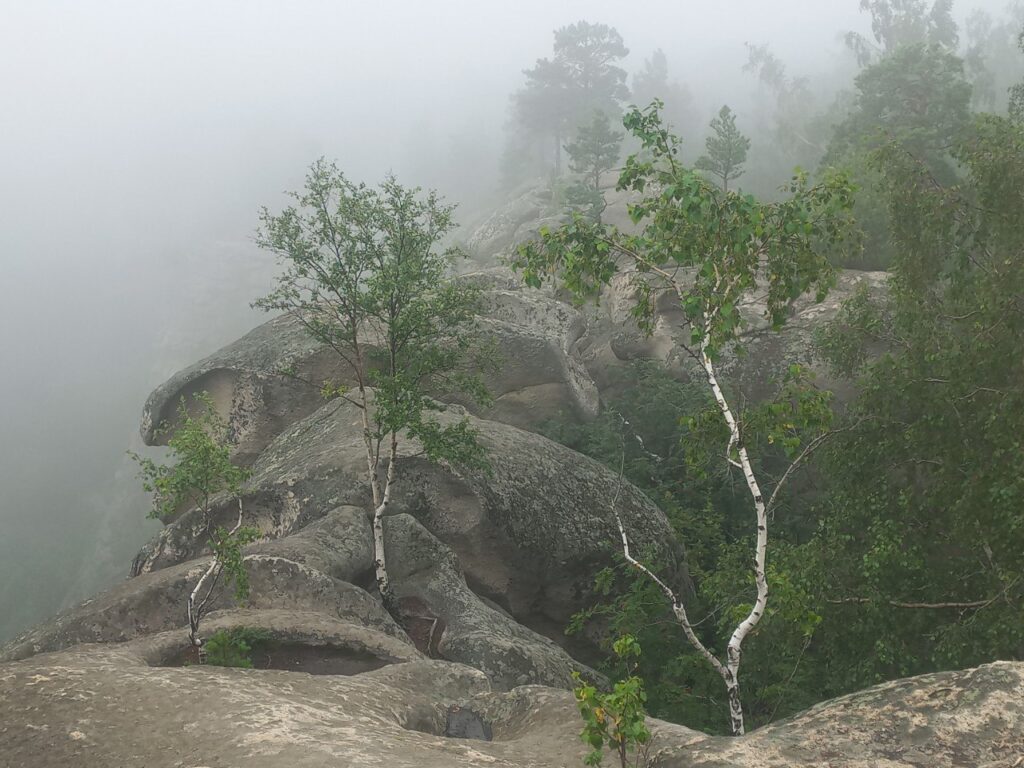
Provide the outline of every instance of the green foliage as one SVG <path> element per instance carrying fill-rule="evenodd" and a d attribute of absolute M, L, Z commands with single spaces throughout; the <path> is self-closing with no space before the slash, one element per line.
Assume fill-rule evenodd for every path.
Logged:
<path fill-rule="evenodd" d="M 720 457 L 724 431 L 705 386 L 676 381 L 659 364 L 638 364 L 611 383 L 612 401 L 597 419 L 582 425 L 570 420 L 545 424 L 544 434 L 599 460 L 643 490 L 665 511 L 681 544 L 686 546 L 688 568 L 697 590 L 687 602 L 699 636 L 707 647 L 718 649 L 745 605 L 737 593 L 754 588 L 750 571 L 749 514 L 740 476 L 722 471 Z M 627 674 L 610 647 L 615 637 L 632 634 L 647 652 L 636 661 L 635 674 L 644 679 L 650 715 L 714 733 L 728 733 L 721 705 L 721 680 L 701 656 L 680 642 L 678 627 L 659 589 L 621 562 L 596 574 L 589 607 L 576 615 L 566 632 L 598 634 L 609 655 L 602 669 L 613 678 Z M 809 575 L 799 564 L 806 555 L 801 548 L 817 528 L 805 505 L 790 506 L 791 494 L 776 500 L 768 575 L 773 590 L 767 613 L 758 628 L 758 640 L 744 651 L 743 705 L 752 728 L 819 702 L 820 672 L 810 660 L 821 619 Z M 798 436 L 802 445 L 831 424 L 829 393 L 813 388 L 806 371 L 797 367 L 788 371 L 776 397 L 741 414 L 749 444 L 761 458 L 757 473 L 778 474 L 787 463 L 783 442 Z"/>
<path fill-rule="evenodd" d="M 312 337 L 329 346 L 350 369 L 358 390 L 374 387 L 370 440 L 378 442 L 403 431 L 421 442 L 429 458 L 482 466 L 486 463 L 476 447 L 475 434 L 466 421 L 443 427 L 429 415 L 440 407 L 427 392 L 458 392 L 485 404 L 489 397 L 480 374 L 488 364 L 475 327 L 480 291 L 449 276 L 449 267 L 465 255 L 456 249 L 438 250 L 437 245 L 454 228 L 452 209 L 434 193 L 404 187 L 390 176 L 376 189 L 349 181 L 334 164 L 320 159 L 310 168 L 304 191 L 291 195 L 297 203 L 274 215 L 264 208 L 257 243 L 278 256 L 284 270 L 274 291 L 254 304 L 263 309 L 285 311 L 298 320 Z M 347 397 L 351 388 L 327 381 L 323 388 L 324 395 Z"/>
<path fill-rule="evenodd" d="M 780 202 L 766 203 L 712 186 L 696 172 L 682 166 L 677 159 L 679 140 L 661 124 L 658 102 L 646 110 L 633 109 L 623 122 L 641 145 L 641 153 L 628 157 L 617 186 L 635 193 L 639 201 L 629 204 L 629 215 L 639 231 L 631 236 L 576 216 L 556 231 L 541 230 L 539 241 L 521 245 L 516 263 L 530 286 L 555 278 L 580 301 L 595 294 L 629 263 L 636 269 L 629 273 L 637 298 L 632 314 L 643 329 L 651 329 L 658 295 L 665 291 L 677 301 L 690 332 L 691 353 L 716 358 L 724 346 L 736 344 L 744 322 L 737 307 L 756 289 L 764 296 L 767 317 L 774 328 L 784 324 L 795 300 L 813 290 L 820 300 L 829 289 L 833 276 L 828 257 L 831 249 L 848 247 L 853 190 L 842 175 L 830 175 L 814 187 L 799 172 L 788 187 L 789 196 Z M 798 392 L 805 376 L 798 367 L 791 371 L 792 388 L 784 391 L 783 400 L 767 410 L 742 442 L 750 450 L 760 431 L 770 449 L 776 439 L 784 454 L 793 457 L 802 446 L 803 431 L 818 432 L 827 424 L 827 396 Z M 688 428 L 698 439 L 687 447 L 689 468 L 699 477 L 710 477 L 711 471 L 699 469 L 711 460 L 712 449 L 705 447 L 708 434 L 718 442 L 713 458 L 719 473 L 729 465 L 721 460 L 724 420 L 720 412 L 714 417 L 687 420 Z M 734 592 L 715 609 L 731 632 L 737 613 L 748 613 L 752 609 Z M 752 554 L 748 520 L 742 546 L 747 552 L 735 562 L 747 563 L 739 582 L 749 586 Z M 716 641 L 703 646 L 723 652 Z M 676 277 L 685 269 L 686 279 Z"/>
<path fill-rule="evenodd" d="M 750 147 L 750 140 L 742 134 L 736 126 L 735 116 L 727 105 L 722 107 L 717 117 L 711 121 L 712 135 L 706 139 L 706 153 L 697 160 L 695 167 L 721 179 L 723 191 L 728 192 L 730 181 L 736 179 L 743 174 L 748 151 Z"/>
<path fill-rule="evenodd" d="M 234 597 L 240 603 L 249 597 L 249 587 L 248 574 L 244 566 L 244 554 L 242 550 L 245 546 L 258 540 L 262 534 L 256 527 L 244 526 L 229 530 L 219 525 L 213 532 L 210 542 L 210 546 L 222 571 L 222 582 L 225 586 L 234 584 Z"/>
<path fill-rule="evenodd" d="M 199 584 L 206 583 L 206 595 L 190 596 L 188 602 L 190 637 L 194 644 L 199 644 L 198 628 L 215 590 L 233 585 L 235 598 L 239 603 L 249 596 L 249 584 L 242 548 L 260 538 L 259 529 L 242 525 L 241 485 L 249 476 L 248 471 L 231 464 L 228 426 L 218 414 L 208 392 L 195 394 L 191 410 L 183 397 L 179 406 L 177 422 L 168 443 L 173 464 L 159 465 L 149 459 L 131 454 L 138 463 L 145 490 L 154 494 L 153 509 L 149 515 L 165 522 L 184 509 L 195 508 L 202 514 L 215 562 Z M 211 506 L 214 497 L 239 498 L 239 520 L 232 529 L 213 525 Z M 168 424 L 161 427 L 164 433 L 173 431 Z"/>
<path fill-rule="evenodd" d="M 583 761 L 587 766 L 601 765 L 606 747 L 619 757 L 622 768 L 630 765 L 629 755 L 631 751 L 636 755 L 635 764 L 640 765 L 643 758 L 642 748 L 650 741 L 651 735 L 645 724 L 646 714 L 645 710 L 646 698 L 642 680 L 633 674 L 615 683 L 611 692 L 602 692 L 594 686 L 582 680 L 578 672 L 574 672 L 573 677 L 577 684 L 574 693 L 584 724 L 580 737 L 592 750 Z M 613 648 L 620 661 L 631 667 L 634 660 L 641 656 L 641 648 L 634 637 L 626 635 L 615 640 Z"/>
<path fill-rule="evenodd" d="M 641 231 L 632 236 L 578 217 L 557 230 L 541 229 L 539 241 L 521 245 L 515 264 L 528 284 L 536 286 L 555 276 L 580 300 L 593 295 L 619 271 L 618 258 L 625 254 L 637 264 L 632 283 L 639 297 L 632 314 L 644 329 L 650 325 L 662 269 L 690 268 L 694 279 L 678 298 L 692 332 L 692 344 L 699 345 L 707 333 L 711 355 L 738 336 L 742 322 L 736 308 L 740 299 L 760 281 L 767 287 L 767 313 L 774 327 L 784 323 L 792 302 L 810 290 L 823 298 L 834 277 L 827 258 L 828 250 L 847 246 L 852 189 L 841 174 L 831 175 L 812 187 L 804 174 L 796 174 L 788 187 L 790 198 L 777 203 L 761 203 L 750 196 L 717 190 L 697 173 L 677 163 L 678 140 L 661 124 L 658 101 L 645 111 L 635 109 L 625 117 L 625 126 L 640 142 L 644 153 L 628 157 L 617 188 L 638 193 L 640 201 L 629 204 L 629 215 Z"/>
<path fill-rule="evenodd" d="M 975 665 L 999 658 L 1020 659 L 1024 650 L 1024 532 L 1019 506 L 1024 495 L 1019 466 L 1024 430 L 1024 201 L 1024 126 L 1012 119 L 983 114 L 952 138 L 948 156 L 959 165 L 946 183 L 903 142 L 894 139 L 866 155 L 878 177 L 894 246 L 894 269 L 885 294 L 859 291 L 818 339 L 840 375 L 859 379 L 858 395 L 835 426 L 826 393 L 816 391 L 801 368 L 792 369 L 777 399 L 742 414 L 745 442 L 758 453 L 757 473 L 775 475 L 810 436 L 828 428 L 841 429 L 799 492 L 803 504 L 776 503 L 767 571 L 772 591 L 767 613 L 744 655 L 743 704 L 751 725 L 763 724 L 820 701 L 896 677 Z M 716 651 L 722 635 L 748 607 L 742 597 L 751 590 L 750 545 L 743 539 L 745 510 L 735 499 L 729 477 L 713 467 L 723 430 L 695 389 L 691 400 L 665 375 L 645 373 L 621 386 L 608 414 L 585 426 L 550 428 L 549 433 L 618 470 L 623 423 L 640 439 L 625 441 L 624 473 L 662 506 L 685 545 L 697 592 L 687 604 L 702 643 Z M 647 652 L 637 662 L 653 715 L 720 733 L 719 681 L 697 654 L 679 646 L 678 631 L 657 588 L 621 565 L 598 573 L 591 606 L 576 617 L 569 631 L 602 630 L 606 639 L 632 633 Z"/>
<path fill-rule="evenodd" d="M 206 664 L 216 666 L 240 668 L 253 668 L 251 654 L 254 650 L 270 641 L 270 634 L 263 629 L 243 627 L 237 627 L 227 630 L 218 630 L 205 642 L 204 646 L 206 653 Z"/>
<path fill-rule="evenodd" d="M 164 423 L 159 432 L 171 435 L 168 444 L 172 464 L 162 465 L 133 453 L 128 454 L 138 463 L 144 490 L 153 494 L 153 506 L 148 517 L 166 522 L 184 509 L 197 508 L 205 515 L 209 514 L 211 499 L 222 492 L 237 497 L 243 482 L 248 478 L 248 471 L 233 465 L 230 460 L 230 435 L 228 425 L 217 412 L 212 399 L 207 392 L 194 394 L 191 405 L 182 397 L 175 426 Z"/>
<path fill-rule="evenodd" d="M 842 369 L 860 376 L 860 393 L 848 417 L 853 427 L 836 443 L 826 470 L 834 482 L 807 563 L 818 586 L 827 636 L 837 662 L 833 679 L 840 689 L 850 689 L 895 676 L 976 664 L 994 658 L 1020 658 L 1024 644 L 1023 526 L 1019 506 L 1024 493 L 1019 466 L 1024 408 L 1024 300 L 1024 206 L 1019 191 L 1024 183 L 1024 127 L 1010 119 L 981 115 L 953 149 L 963 175 L 951 185 L 939 182 L 926 164 L 894 142 L 876 154 L 892 222 L 897 258 L 887 300 L 873 307 L 861 296 L 845 310 L 825 339 L 826 348 Z"/>

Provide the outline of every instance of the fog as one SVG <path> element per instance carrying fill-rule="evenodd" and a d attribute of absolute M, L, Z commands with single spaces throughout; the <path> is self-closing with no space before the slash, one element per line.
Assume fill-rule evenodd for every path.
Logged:
<path fill-rule="evenodd" d="M 719 2 L 494 2 L 439 0 L 432 2 L 151 2 L 6 0 L 0 30 L 0 362 L 0 640 L 123 576 L 136 549 L 156 527 L 144 521 L 148 502 L 134 484 L 124 450 L 138 446 L 137 421 L 147 393 L 167 375 L 224 344 L 262 320 L 247 304 L 267 289 L 273 265 L 251 243 L 259 205 L 279 205 L 282 191 L 300 186 L 306 166 L 320 154 L 335 158 L 349 176 L 373 182 L 391 170 L 403 181 L 439 188 L 460 207 L 460 221 L 471 222 L 499 198 L 498 171 L 510 94 L 522 84 L 522 70 L 551 51 L 552 29 L 582 19 L 614 25 L 632 50 L 625 66 L 632 73 L 656 47 L 667 51 L 672 77 L 687 85 L 707 119 L 721 103 L 754 104 L 758 83 L 743 71 L 746 43 L 769 43 L 792 73 L 847 88 L 853 65 L 839 38 L 843 30 L 869 28 L 856 0 L 723 0 Z M 961 19 L 973 7 L 1003 8 L 1003 2 L 957 4 Z"/>

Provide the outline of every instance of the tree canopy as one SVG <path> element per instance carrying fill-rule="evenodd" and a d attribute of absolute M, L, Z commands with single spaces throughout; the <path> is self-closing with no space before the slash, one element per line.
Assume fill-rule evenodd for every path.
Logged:
<path fill-rule="evenodd" d="M 481 401 L 488 399 L 479 367 L 467 363 L 477 348 L 474 331 L 478 292 L 450 277 L 451 262 L 463 254 L 455 248 L 441 249 L 438 244 L 453 229 L 452 208 L 435 193 L 404 186 L 389 176 L 376 189 L 350 181 L 334 164 L 321 159 L 310 168 L 303 191 L 291 194 L 296 203 L 275 214 L 264 208 L 257 243 L 278 256 L 282 269 L 276 289 L 254 303 L 261 309 L 283 311 L 295 319 L 311 336 L 333 350 L 342 366 L 341 379 L 319 383 L 326 397 L 343 397 L 360 411 L 372 500 L 377 585 L 389 608 L 394 609 L 386 563 L 383 523 L 398 470 L 399 445 L 404 438 L 418 441 L 427 459 L 478 466 L 486 464 L 467 419 L 444 426 L 430 415 L 443 407 L 429 395 L 440 392 L 461 393 Z"/>

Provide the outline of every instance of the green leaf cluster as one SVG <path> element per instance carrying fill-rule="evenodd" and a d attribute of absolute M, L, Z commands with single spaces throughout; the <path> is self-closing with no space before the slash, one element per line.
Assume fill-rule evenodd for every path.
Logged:
<path fill-rule="evenodd" d="M 230 459 L 230 430 L 225 420 L 220 416 L 210 395 L 204 391 L 194 395 L 189 402 L 183 396 L 178 407 L 176 423 L 172 424 L 164 423 L 158 433 L 171 435 L 167 442 L 171 464 L 160 464 L 134 453 L 128 454 L 139 464 L 139 474 L 145 491 L 153 494 L 153 506 L 148 517 L 167 522 L 186 509 L 196 508 L 208 516 L 212 498 L 222 493 L 232 496 L 238 496 L 242 484 L 248 477 L 248 471 L 233 464 Z"/>
<path fill-rule="evenodd" d="M 579 672 L 574 672 L 573 677 L 577 684 L 574 690 L 578 708 L 585 725 L 579 737 L 592 749 L 583 762 L 589 766 L 601 765 L 606 747 L 619 758 L 622 768 L 628 768 L 630 754 L 650 741 L 651 735 L 646 726 L 646 697 L 642 679 L 633 675 L 614 683 L 611 692 L 601 691 L 595 686 L 582 680 Z M 627 635 L 617 639 L 614 644 L 614 652 L 623 663 L 630 664 L 642 655 L 640 646 L 634 637 Z"/>
<path fill-rule="evenodd" d="M 687 566 L 696 591 L 686 600 L 704 646 L 718 652 L 755 589 L 749 565 L 753 552 L 743 478 L 722 468 L 721 454 L 727 435 L 705 386 L 677 381 L 658 363 L 639 363 L 609 381 L 611 400 L 597 419 L 582 425 L 569 418 L 546 423 L 544 434 L 604 463 L 647 493 L 665 512 L 686 555 Z M 721 703 L 721 679 L 695 651 L 679 640 L 680 631 L 660 590 L 617 558 L 615 567 L 597 572 L 587 608 L 574 616 L 565 632 L 599 638 L 607 656 L 600 669 L 614 679 L 631 674 L 611 649 L 616 637 L 632 634 L 647 652 L 635 662 L 635 674 L 644 680 L 648 711 L 654 716 L 713 733 L 729 732 Z M 808 504 L 793 505 L 791 493 L 776 501 L 768 568 L 773 595 L 754 641 L 744 651 L 743 707 L 753 727 L 819 702 L 820 671 L 809 661 L 821 622 L 812 575 L 800 562 L 806 555 L 800 548 L 816 531 Z M 749 447 L 760 459 L 755 468 L 758 473 L 778 476 L 788 463 L 781 439 L 768 440 L 776 431 L 804 445 L 832 424 L 828 393 L 818 389 L 804 368 L 787 371 L 774 398 L 742 412 Z M 648 552 L 637 554 L 660 574 L 666 573 Z M 810 402 L 803 417 L 796 406 L 805 399 Z"/>
<path fill-rule="evenodd" d="M 707 334 L 710 354 L 737 338 L 743 323 L 737 308 L 743 298 L 760 285 L 765 289 L 768 319 L 775 328 L 783 325 L 795 300 L 809 292 L 823 298 L 834 278 L 829 262 L 831 251 L 857 247 L 850 217 L 854 190 L 842 174 L 830 174 L 812 186 L 804 173 L 797 173 L 787 187 L 788 197 L 780 202 L 766 203 L 712 186 L 700 174 L 681 165 L 678 159 L 679 140 L 661 123 L 659 101 L 644 110 L 634 109 L 624 117 L 624 124 L 643 149 L 627 159 L 617 187 L 637 194 L 639 200 L 629 205 L 630 216 L 639 233 L 628 234 L 577 215 L 557 230 L 542 229 L 538 240 L 520 246 L 514 263 L 530 286 L 556 279 L 580 301 L 593 296 L 619 272 L 625 256 L 636 268 L 628 273 L 637 297 L 632 313 L 642 328 L 650 328 L 658 294 L 675 290 L 692 332 L 692 344 L 699 345 Z"/>
<path fill-rule="evenodd" d="M 850 304 L 822 340 L 840 370 L 858 375 L 860 393 L 847 418 L 856 426 L 835 443 L 827 468 L 832 484 L 807 564 L 817 572 L 822 597 L 856 597 L 858 601 L 827 605 L 824 625 L 844 666 L 835 672 L 847 688 L 868 684 L 880 679 L 1021 656 L 1024 620 L 1024 517 L 1020 514 L 1024 491 L 1019 466 L 1024 428 L 1024 231 L 1024 127 L 1010 119 L 982 114 L 951 150 L 961 169 L 954 183 L 941 183 L 927 163 L 896 141 L 879 149 L 875 158 L 884 180 L 897 256 L 887 295 L 872 302 L 863 295 Z M 913 608 L 924 603 L 948 607 Z"/>

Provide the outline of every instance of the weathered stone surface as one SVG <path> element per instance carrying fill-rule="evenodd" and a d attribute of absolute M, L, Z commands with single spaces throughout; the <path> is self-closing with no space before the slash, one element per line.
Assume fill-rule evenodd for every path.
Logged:
<path fill-rule="evenodd" d="M 813 369 L 823 387 L 835 389 L 840 397 L 850 393 L 849 382 L 834 380 L 813 352 L 812 333 L 837 313 L 841 304 L 862 284 L 876 295 L 885 291 L 886 273 L 845 270 L 839 273 L 836 287 L 821 304 L 806 297 L 797 302 L 787 325 L 780 332 L 772 331 L 766 322 L 763 298 L 756 297 L 737 307 L 746 325 L 741 340 L 746 352 L 741 358 L 726 352 L 720 366 L 722 377 L 737 388 L 749 399 L 756 400 L 772 395 L 790 363 L 800 363 Z M 689 336 L 676 297 L 665 294 L 659 302 L 652 335 L 642 334 L 629 314 L 635 297 L 630 274 L 622 273 L 603 291 L 599 306 L 584 309 L 585 331 L 574 341 L 573 363 L 580 359 L 604 399 L 617 394 L 617 370 L 637 360 L 659 361 L 682 380 L 701 375 L 694 361 L 683 347 Z M 500 209 L 469 238 L 479 244 L 475 252 L 482 264 L 495 264 L 512 255 L 515 245 L 534 237 L 543 224 L 558 226 L 543 202 L 551 197 L 538 181 L 538 187 Z M 615 190 L 614 173 L 602 180 L 607 206 L 601 219 L 629 233 L 635 229 L 626 209 L 635 194 Z M 527 211 L 518 201 L 527 198 L 539 202 L 533 221 L 520 217 Z M 513 285 L 523 295 L 540 294 L 553 297 L 552 291 L 535 292 Z"/>
<path fill-rule="evenodd" d="M 582 312 L 544 292 L 525 290 L 518 286 L 511 289 L 491 289 L 484 294 L 485 308 L 480 327 L 497 345 L 497 370 L 484 378 L 494 397 L 493 406 L 479 414 L 488 419 L 526 428 L 533 427 L 564 412 L 583 419 L 594 417 L 599 411 L 599 393 L 591 375 L 582 362 L 579 351 L 580 341 L 588 329 Z"/>
<path fill-rule="evenodd" d="M 0 666 L 0 754 L 7 765 L 29 768 L 145 765 L 149 768 L 241 765 L 256 768 L 387 765 L 391 768 L 451 768 L 477 766 L 504 768 L 561 768 L 580 764 L 585 750 L 577 738 L 581 724 L 570 693 L 531 685 L 505 693 L 492 692 L 485 675 L 468 667 L 439 661 L 412 661 L 353 676 L 314 676 L 292 672 L 198 667 L 172 668 L 148 666 L 142 653 L 130 646 L 85 647 Z M 1009 768 L 1024 759 L 1024 664 L 999 663 L 963 672 L 944 673 L 891 683 L 820 706 L 790 720 L 737 739 L 716 738 L 653 720 L 652 765 L 673 768 L 920 768 L 938 766 Z M 471 711 L 490 726 L 492 741 L 443 737 L 453 707 Z"/>
<path fill-rule="evenodd" d="M 473 590 L 494 601 L 521 622 L 549 637 L 561 637 L 571 615 L 581 607 L 581 595 L 599 568 L 608 563 L 616 536 L 611 505 L 617 498 L 617 507 L 638 549 L 652 548 L 666 565 L 666 575 L 685 590 L 688 586 L 682 552 L 675 549 L 670 527 L 663 513 L 639 490 L 603 466 L 541 436 L 499 423 L 474 418 L 455 405 L 435 416 L 444 424 L 468 417 L 491 464 L 490 473 L 452 471 L 415 456 L 420 448 L 412 441 L 403 441 L 399 460 L 401 464 L 391 506 L 393 513 L 409 513 L 454 550 Z M 371 502 L 365 476 L 365 457 L 359 409 L 340 399 L 286 430 L 259 456 L 245 494 L 245 510 L 267 509 L 269 514 L 245 518 L 261 526 L 269 537 L 296 530 L 343 504 L 369 510 Z M 204 553 L 203 523 L 191 512 L 169 526 L 137 562 L 137 571 L 155 570 Z M 216 515 L 217 524 L 233 522 L 238 508 L 228 502 Z"/>
<path fill-rule="evenodd" d="M 319 386 L 326 381 L 355 386 L 354 372 L 329 348 L 312 340 L 298 322 L 284 315 L 262 325 L 230 345 L 174 375 L 151 394 L 144 409 L 141 432 L 147 445 L 164 444 L 168 435 L 158 429 L 161 424 L 174 425 L 182 398 L 189 404 L 196 393 L 209 392 L 217 411 L 229 424 L 235 459 L 249 465 L 270 441 L 284 429 L 324 405 Z M 598 413 L 599 393 L 576 349 L 587 327 L 580 312 L 546 294 L 499 287 L 501 280 L 474 274 L 463 279 L 484 286 L 480 334 L 497 352 L 496 368 L 484 377 L 494 402 L 485 410 L 446 391 L 432 393 L 440 400 L 460 403 L 479 415 L 524 427 L 532 427 L 564 411 L 585 419 Z"/>
<path fill-rule="evenodd" d="M 1010 768 L 1024 764 L 1024 663 L 999 662 L 964 671 L 939 673 L 890 682 L 849 696 L 820 704 L 804 713 L 752 733 L 741 739 L 718 738 L 705 740 L 686 748 L 659 749 L 659 764 L 671 768 L 723 768 L 728 765 L 755 768 L 797 768 L 826 765 L 847 768 L 885 768 L 951 766 L 978 768 Z"/>
<path fill-rule="evenodd" d="M 525 238 L 525 233 L 520 232 L 520 228 L 524 226 L 528 227 L 541 217 L 543 213 L 550 205 L 550 193 L 540 183 L 524 185 L 519 194 L 512 194 L 508 202 L 496 209 L 493 213 L 472 229 L 466 240 L 466 247 L 470 255 L 479 263 L 497 264 L 497 259 L 513 245 Z"/>
<path fill-rule="evenodd" d="M 163 423 L 174 424 L 181 399 L 191 404 L 193 395 L 205 391 L 210 395 L 218 412 L 228 420 L 235 443 L 235 454 L 244 464 L 254 459 L 272 436 L 288 425 L 310 413 L 322 404 L 317 386 L 325 380 L 337 377 L 339 366 L 335 355 L 328 348 L 314 341 L 298 323 L 287 317 L 278 317 L 256 328 L 237 341 L 179 372 L 157 388 L 148 398 L 143 411 L 141 430 L 144 441 L 150 445 L 165 444 L 167 436 L 158 430 Z M 296 376 L 314 385 L 281 374 L 291 368 Z"/>
<path fill-rule="evenodd" d="M 498 690 L 507 690 L 523 684 L 540 684 L 567 688 L 572 686 L 571 673 L 575 670 L 593 678 L 596 674 L 574 661 L 565 651 L 550 640 L 526 628 L 510 617 L 486 605 L 467 587 L 455 555 L 412 517 L 404 514 L 386 517 L 385 526 L 390 575 L 395 595 L 403 607 L 403 618 L 410 632 L 427 651 L 447 660 L 459 662 L 483 671 Z"/>

